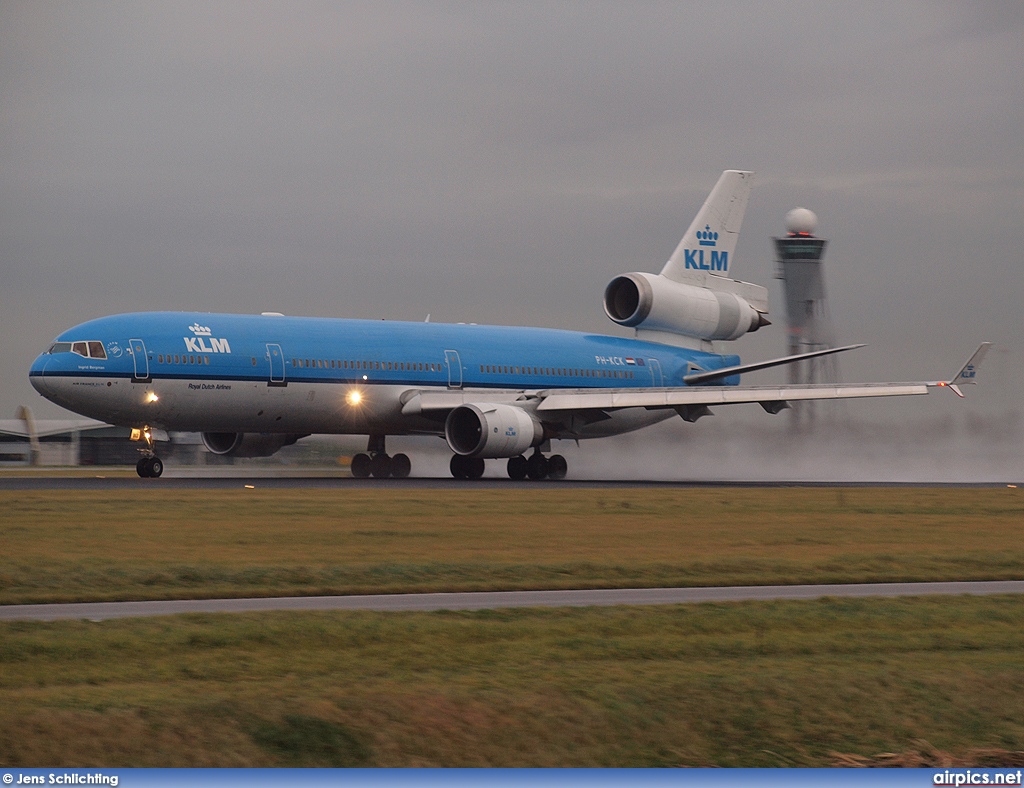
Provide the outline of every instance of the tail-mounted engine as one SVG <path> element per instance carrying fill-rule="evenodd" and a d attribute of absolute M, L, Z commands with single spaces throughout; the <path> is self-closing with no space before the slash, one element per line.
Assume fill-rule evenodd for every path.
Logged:
<path fill-rule="evenodd" d="M 636 272 L 618 276 L 609 283 L 604 293 L 604 309 L 609 318 L 620 325 L 636 328 L 639 336 L 646 332 L 675 334 L 707 341 L 736 339 L 769 323 L 764 314 L 767 310 L 767 291 L 761 286 L 707 274 L 704 281 L 707 286 L 677 282 L 662 275 Z"/>

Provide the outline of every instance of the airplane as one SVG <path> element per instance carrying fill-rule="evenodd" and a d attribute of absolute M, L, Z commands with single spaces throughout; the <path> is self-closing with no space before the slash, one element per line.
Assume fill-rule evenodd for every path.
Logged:
<path fill-rule="evenodd" d="M 635 271 L 615 277 L 604 290 L 604 311 L 613 322 L 636 330 L 632 338 L 542 328 L 296 317 L 268 311 L 259 315 L 158 312 L 115 315 L 92 320 L 65 331 L 31 364 L 30 383 L 46 399 L 84 416 L 132 429 L 132 438 L 141 442 L 137 473 L 144 478 L 159 478 L 165 469 L 153 442 L 168 431 L 199 432 L 210 453 L 238 457 L 268 456 L 310 434 L 368 435 L 367 450 L 352 457 L 353 477 L 402 478 L 411 475 L 410 457 L 385 451 L 388 435 L 443 436 L 451 450 L 450 472 L 457 479 L 480 479 L 487 459 L 505 460 L 510 479 L 562 479 L 569 472 L 564 456 L 550 453 L 552 439 L 594 439 L 641 429 L 677 415 L 691 423 L 711 413 L 711 406 L 756 402 L 773 415 L 797 401 L 920 395 L 942 386 L 963 397 L 960 385 L 972 383 L 990 344 L 984 342 L 953 379 L 912 383 L 822 384 L 759 386 L 739 385 L 745 373 L 860 347 L 856 344 L 741 365 L 739 355 L 717 353 L 713 342 L 734 340 L 769 324 L 767 288 L 730 278 L 730 267 L 751 188 L 752 171 L 725 170 L 659 275 Z"/>

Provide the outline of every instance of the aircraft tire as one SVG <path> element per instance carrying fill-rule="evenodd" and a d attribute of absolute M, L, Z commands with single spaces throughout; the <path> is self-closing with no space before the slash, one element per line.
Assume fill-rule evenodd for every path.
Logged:
<path fill-rule="evenodd" d="M 371 460 L 368 454 L 358 453 L 352 459 L 350 469 L 353 477 L 363 479 L 368 478 L 371 474 Z"/>
<path fill-rule="evenodd" d="M 527 477 L 528 467 L 528 460 L 522 455 L 508 459 L 507 472 L 510 479 L 520 481 Z"/>
<path fill-rule="evenodd" d="M 479 479 L 483 476 L 485 469 L 485 462 L 483 458 L 466 458 L 467 462 L 465 463 L 466 471 L 466 478 L 473 480 Z"/>
<path fill-rule="evenodd" d="M 391 476 L 392 472 L 392 460 L 390 456 L 382 452 L 374 455 L 371 459 L 371 473 L 376 478 L 387 478 Z"/>
<path fill-rule="evenodd" d="M 553 480 L 560 480 L 565 478 L 567 474 L 567 462 L 563 456 L 555 453 L 548 458 L 548 469 L 547 478 Z"/>
<path fill-rule="evenodd" d="M 538 453 L 531 456 L 527 461 L 528 465 L 527 474 L 531 480 L 542 480 L 546 478 L 548 474 L 548 459 L 541 454 Z"/>
<path fill-rule="evenodd" d="M 450 463 L 450 472 L 454 479 L 465 479 L 469 477 L 466 471 L 466 458 L 461 455 L 456 454 L 452 456 Z"/>
<path fill-rule="evenodd" d="M 142 478 L 149 478 L 148 461 L 149 458 L 143 457 L 137 461 L 136 468 L 137 474 Z"/>
<path fill-rule="evenodd" d="M 411 469 L 411 462 L 407 455 L 403 453 L 395 454 L 391 459 L 391 474 L 393 478 L 406 478 L 410 475 Z"/>
<path fill-rule="evenodd" d="M 158 478 L 162 475 L 164 468 L 162 460 L 157 457 L 153 457 L 148 460 L 147 467 L 149 478 Z"/>

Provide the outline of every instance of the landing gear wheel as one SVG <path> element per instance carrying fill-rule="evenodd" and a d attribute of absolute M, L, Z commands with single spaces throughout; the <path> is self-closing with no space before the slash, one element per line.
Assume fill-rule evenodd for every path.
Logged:
<path fill-rule="evenodd" d="M 163 472 L 163 464 L 159 457 L 144 457 L 139 459 L 136 466 L 136 470 L 139 476 L 143 478 L 159 478 Z"/>
<path fill-rule="evenodd" d="M 391 474 L 393 478 L 406 478 L 410 475 L 411 469 L 411 462 L 407 455 L 400 453 L 391 458 Z"/>
<path fill-rule="evenodd" d="M 376 478 L 387 478 L 391 476 L 392 470 L 392 461 L 390 456 L 385 453 L 377 453 L 371 459 L 371 473 Z"/>
<path fill-rule="evenodd" d="M 552 480 L 559 480 L 564 479 L 567 474 L 567 462 L 562 455 L 555 454 L 548 457 L 548 470 L 547 477 Z"/>
<path fill-rule="evenodd" d="M 467 461 L 465 465 L 466 469 L 466 478 L 474 480 L 479 479 L 483 476 L 485 469 L 485 462 L 483 458 L 466 458 Z"/>
<path fill-rule="evenodd" d="M 476 458 L 459 455 L 453 455 L 450 462 L 450 469 L 452 476 L 456 479 L 469 479 L 473 480 L 481 478 L 485 469 L 485 461 L 481 458 Z"/>
<path fill-rule="evenodd" d="M 353 477 L 361 479 L 368 478 L 371 474 L 371 459 L 369 455 L 362 453 L 357 453 L 352 459 L 350 469 Z"/>
<path fill-rule="evenodd" d="M 532 455 L 527 462 L 527 474 L 531 480 L 542 480 L 546 478 L 549 471 L 547 458 L 538 453 Z"/>
<path fill-rule="evenodd" d="M 508 459 L 507 470 L 509 478 L 515 480 L 522 480 L 527 477 L 528 469 L 528 461 L 524 456 L 520 455 Z"/>

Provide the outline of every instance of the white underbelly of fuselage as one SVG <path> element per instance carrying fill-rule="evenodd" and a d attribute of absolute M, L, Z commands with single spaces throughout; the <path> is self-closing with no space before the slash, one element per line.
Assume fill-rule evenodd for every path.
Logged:
<path fill-rule="evenodd" d="M 119 378 L 46 377 L 46 397 L 68 409 L 94 419 L 121 426 L 134 427 L 148 426 L 171 431 L 194 432 L 239 432 L 313 434 L 444 434 L 444 412 L 410 414 L 401 412 L 412 392 L 450 391 L 443 387 L 418 387 L 412 390 L 408 385 L 290 382 L 286 385 L 268 385 L 265 381 L 162 379 L 136 381 Z M 607 413 L 608 418 L 593 422 L 558 416 L 567 429 L 552 437 L 587 439 L 610 436 L 639 429 L 671 417 L 674 412 L 628 408 Z M 464 402 L 485 402 L 504 401 L 513 404 L 523 392 L 467 389 L 461 390 Z"/>

